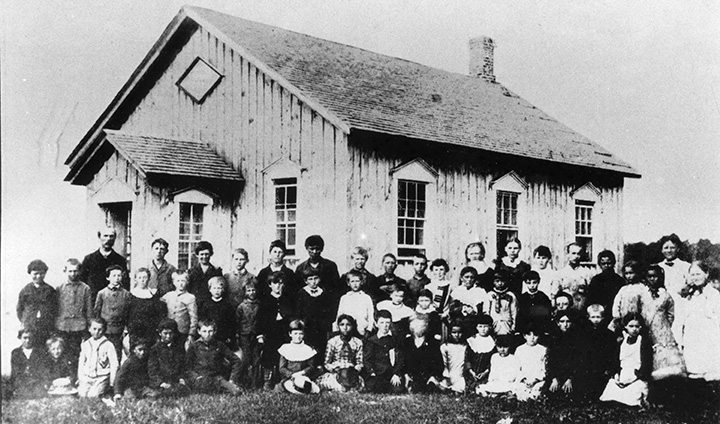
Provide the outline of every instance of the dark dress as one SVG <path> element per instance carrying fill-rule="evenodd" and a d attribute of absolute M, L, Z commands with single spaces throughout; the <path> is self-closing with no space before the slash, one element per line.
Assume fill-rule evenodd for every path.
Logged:
<path fill-rule="evenodd" d="M 550 299 L 542 292 L 538 291 L 533 295 L 528 292 L 522 293 L 518 299 L 518 311 L 516 325 L 516 330 L 522 333 L 528 326 L 532 322 L 538 329 L 543 334 L 549 331 L 551 324 L 552 305 Z"/>
<path fill-rule="evenodd" d="M 22 347 L 18 347 L 11 352 L 11 386 L 15 397 L 22 398 L 30 398 L 41 397 L 46 394 L 44 385 L 47 381 L 48 369 L 47 357 L 44 351 L 38 348 L 34 348 L 31 353 L 29 359 L 24 355 Z"/>
<path fill-rule="evenodd" d="M 318 357 L 324 358 L 324 355 L 329 333 L 331 330 L 334 317 L 331 313 L 333 309 L 331 295 L 326 290 L 317 296 L 312 296 L 306 289 L 302 289 L 297 293 L 296 306 L 295 310 L 297 318 L 301 319 L 305 324 L 305 343 L 314 348 L 318 353 Z"/>
<path fill-rule="evenodd" d="M 210 298 L 203 300 L 198 303 L 198 320 L 213 320 L 216 324 L 216 328 L 215 339 L 223 343 L 233 351 L 237 349 L 237 343 L 236 336 L 237 332 L 236 317 L 236 311 L 231 301 L 224 296 L 221 300 L 215 301 Z"/>
<path fill-rule="evenodd" d="M 612 308 L 615 297 L 625 282 L 624 278 L 614 272 L 603 272 L 592 277 L 588 285 L 586 293 L 586 305 L 599 304 L 603 306 L 605 311 L 605 317 L 606 325 L 610 321 L 612 313 Z"/>
<path fill-rule="evenodd" d="M 261 299 L 257 317 L 257 329 L 258 335 L 262 335 L 264 339 L 264 344 L 262 348 L 261 363 L 264 368 L 272 370 L 276 369 L 279 362 L 279 358 L 278 349 L 288 340 L 289 326 L 290 321 L 295 318 L 294 304 L 293 299 L 289 296 L 283 293 L 278 299 L 270 294 Z"/>
<path fill-rule="evenodd" d="M 131 295 L 128 317 L 128 330 L 131 338 L 143 338 L 147 339 L 152 343 L 156 339 L 157 326 L 162 319 L 167 317 L 167 308 L 166 304 L 156 297 L 148 298 L 139 298 Z"/>
<path fill-rule="evenodd" d="M 523 277 L 525 273 L 531 270 L 531 266 L 527 263 L 520 260 L 516 267 L 510 267 L 503 262 L 502 258 L 495 259 L 495 270 L 499 271 L 503 271 L 509 274 L 510 277 L 508 283 L 508 290 L 515 294 L 518 299 L 521 294 L 523 285 Z"/>
<path fill-rule="evenodd" d="M 547 380 L 550 384 L 553 379 L 557 379 L 559 383 L 557 392 L 548 392 L 548 397 L 553 398 L 569 398 L 572 400 L 577 398 L 577 390 L 573 390 L 572 394 L 566 394 L 562 389 L 563 384 L 568 380 L 571 380 L 574 388 L 576 384 L 575 381 L 581 365 L 580 357 L 582 352 L 581 345 L 582 341 L 580 336 L 576 330 L 572 328 L 566 332 L 554 331 L 548 347 L 547 360 Z"/>
<path fill-rule="evenodd" d="M 414 337 L 408 336 L 402 341 L 399 351 L 399 368 L 401 373 L 410 377 L 409 390 L 412 392 L 431 392 L 435 390 L 432 384 L 427 382 L 430 377 L 434 377 L 439 381 L 442 377 L 444 366 L 442 355 L 439 342 L 433 338 L 426 336 L 423 343 L 418 347 L 415 344 Z"/>
<path fill-rule="evenodd" d="M 601 324 L 597 328 L 589 326 L 582 332 L 581 337 L 579 359 L 580 365 L 574 385 L 579 397 L 587 401 L 597 401 L 602 393 L 608 380 L 614 375 L 613 370 L 619 354 L 619 346 L 615 334 Z"/>

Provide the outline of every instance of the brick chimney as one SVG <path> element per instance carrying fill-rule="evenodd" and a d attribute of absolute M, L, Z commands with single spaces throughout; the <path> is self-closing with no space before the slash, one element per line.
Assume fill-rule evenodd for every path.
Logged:
<path fill-rule="evenodd" d="M 469 72 L 470 76 L 478 77 L 490 82 L 495 82 L 493 58 L 493 53 L 495 45 L 493 40 L 491 38 L 482 36 L 470 39 L 469 44 L 470 61 L 469 62 Z"/>

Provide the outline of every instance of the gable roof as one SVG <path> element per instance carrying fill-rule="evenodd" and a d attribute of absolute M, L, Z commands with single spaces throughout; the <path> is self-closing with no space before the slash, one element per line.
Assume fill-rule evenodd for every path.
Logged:
<path fill-rule="evenodd" d="M 205 144 L 189 141 L 127 134 L 117 131 L 105 130 L 105 139 L 142 172 L 146 174 L 157 174 L 236 181 L 243 181 L 241 175 L 222 158 Z"/>
<path fill-rule="evenodd" d="M 120 92 L 65 162 L 72 168 L 65 180 L 75 181 L 83 162 L 97 150 L 97 136 L 133 90 L 179 28 L 190 20 L 227 43 L 311 107 L 343 131 L 362 130 L 469 147 L 494 152 L 615 172 L 627 177 L 640 177 L 637 171 L 602 147 L 570 129 L 497 83 L 443 70 L 247 20 L 199 7 L 184 6 Z"/>

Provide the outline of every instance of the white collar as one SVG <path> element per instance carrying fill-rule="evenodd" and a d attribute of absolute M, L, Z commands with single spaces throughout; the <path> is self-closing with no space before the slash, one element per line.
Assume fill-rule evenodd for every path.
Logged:
<path fill-rule="evenodd" d="M 278 349 L 278 353 L 290 361 L 299 362 L 307 360 L 311 358 L 317 354 L 317 351 L 303 342 L 298 344 L 294 343 L 287 343 L 283 345 Z"/>

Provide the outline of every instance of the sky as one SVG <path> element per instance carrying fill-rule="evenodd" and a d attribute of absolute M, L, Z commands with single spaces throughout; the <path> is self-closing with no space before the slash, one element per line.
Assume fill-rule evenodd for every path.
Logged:
<path fill-rule="evenodd" d="M 321 1 L 317 0 L 249 1 L 197 0 L 191 4 L 455 72 L 468 73 L 468 39 L 484 34 L 495 40 L 495 73 L 498 81 L 561 122 L 603 146 L 641 172 L 642 179 L 626 179 L 623 234 L 626 242 L 654 241 L 671 231 L 692 242 L 702 237 L 720 243 L 720 47 L 720 3 L 712 0 L 609 1 L 597 0 L 467 0 L 449 1 L 405 0 Z M 93 231 L 85 227 L 85 189 L 62 182 L 67 170 L 61 163 L 109 103 L 184 3 L 176 1 L 140 1 L 74 0 L 70 2 L 3 0 L 0 4 L 2 35 L 0 50 L 0 119 L 2 143 L 2 225 L 0 234 L 3 325 L 13 311 L 19 289 L 27 280 L 25 266 L 36 257 L 45 258 L 51 268 L 47 280 L 56 285 L 60 282 L 63 258 L 80 257 L 97 247 Z"/>

